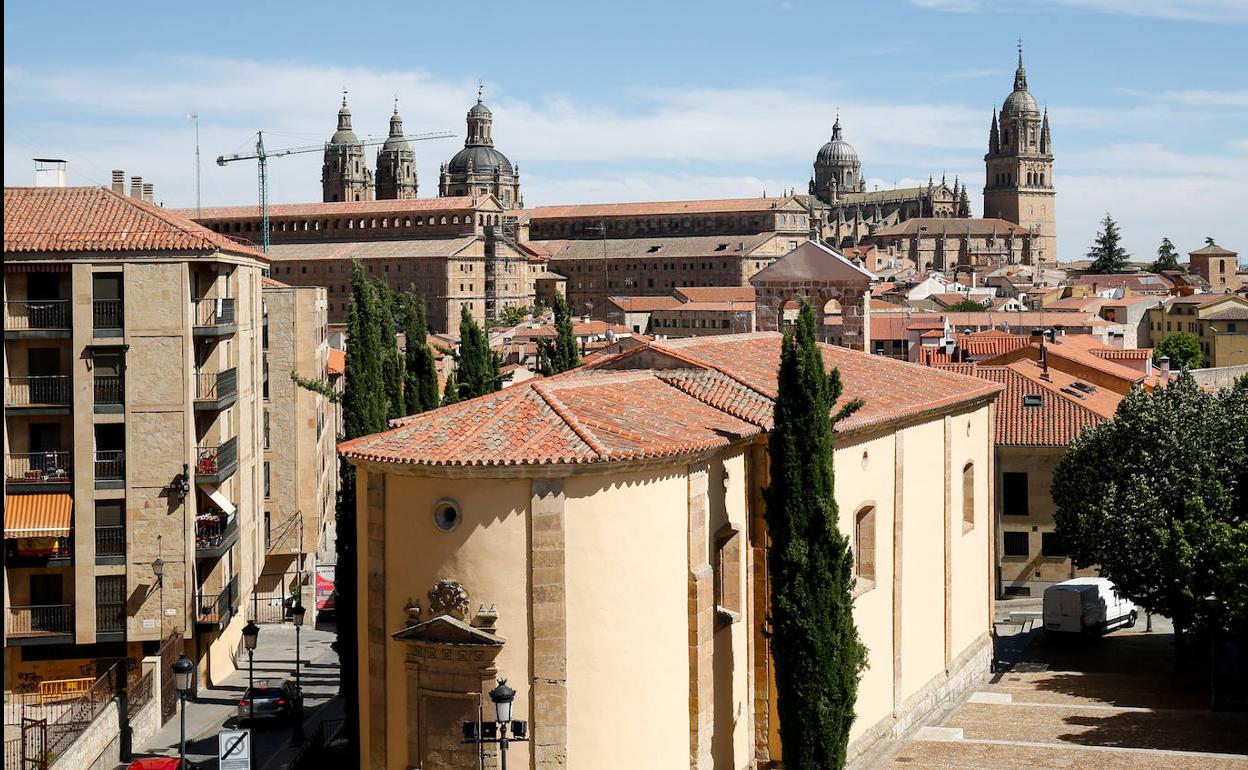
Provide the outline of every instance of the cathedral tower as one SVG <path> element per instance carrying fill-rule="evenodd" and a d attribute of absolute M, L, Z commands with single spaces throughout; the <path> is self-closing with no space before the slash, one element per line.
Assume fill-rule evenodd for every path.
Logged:
<path fill-rule="evenodd" d="M 831 205 L 841 194 L 865 191 L 865 185 L 861 176 L 861 165 L 855 149 L 843 139 L 842 131 L 838 116 L 834 124 L 830 141 L 823 145 L 818 152 L 814 165 L 814 177 L 810 184 L 810 193 Z"/>
<path fill-rule="evenodd" d="M 1055 190 L 1052 173 L 1053 161 L 1047 110 L 1042 113 L 1035 99 L 1028 91 L 1021 46 L 1013 91 L 1006 99 L 999 116 L 994 108 L 986 156 L 986 183 L 984 191 L 984 216 L 1018 223 L 1022 228 L 1035 234 L 1035 262 L 1053 263 L 1057 260 L 1055 206 Z"/>
<path fill-rule="evenodd" d="M 338 128 L 325 147 L 322 175 L 323 202 L 373 200 L 373 175 L 367 167 L 363 147 L 351 128 L 351 115 L 344 92 L 342 104 L 338 114 Z"/>
<path fill-rule="evenodd" d="M 389 135 L 378 154 L 376 170 L 376 199 L 415 199 L 417 195 L 417 176 L 413 151 L 410 145 L 404 138 L 402 120 L 399 114 L 396 101 L 394 112 L 390 119 Z"/>
<path fill-rule="evenodd" d="M 520 186 L 519 166 L 514 166 L 504 154 L 494 148 L 492 133 L 492 113 L 482 100 L 482 94 L 479 88 L 477 103 L 467 112 L 467 136 L 464 147 L 447 162 L 442 164 L 439 182 L 439 197 L 493 194 L 505 209 L 523 208 Z"/>

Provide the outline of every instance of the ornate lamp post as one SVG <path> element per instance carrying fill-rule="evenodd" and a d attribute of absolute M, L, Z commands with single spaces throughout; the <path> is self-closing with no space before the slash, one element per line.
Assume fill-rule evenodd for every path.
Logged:
<path fill-rule="evenodd" d="M 185 754 L 186 746 L 186 696 L 192 685 L 192 674 L 195 666 L 182 652 L 172 666 L 175 683 L 175 687 L 179 695 L 180 705 L 180 713 L 179 768 L 184 768 L 186 764 Z"/>
<path fill-rule="evenodd" d="M 507 770 L 507 751 L 509 743 L 515 741 L 527 741 L 527 722 L 523 720 L 511 720 L 512 707 L 516 693 L 514 689 L 508 686 L 505 678 L 497 678 L 497 685 L 488 694 L 495 707 L 495 720 L 491 722 L 463 722 L 464 742 L 477 744 L 496 743 L 500 746 L 501 770 Z M 511 738 L 507 736 L 509 727 L 512 732 Z"/>
<path fill-rule="evenodd" d="M 248 653 L 249 665 L 249 716 L 254 718 L 254 652 L 258 639 L 259 629 L 254 620 L 250 618 L 242 631 L 244 646 Z"/>
<path fill-rule="evenodd" d="M 296 707 L 296 717 L 294 731 L 294 740 L 301 742 L 305 739 L 303 721 L 303 697 L 300 674 L 301 656 L 301 647 L 300 636 L 306 613 L 300 599 L 292 608 L 291 612 L 292 620 L 296 630 L 296 646 L 295 669 L 296 689 L 298 696 Z"/>

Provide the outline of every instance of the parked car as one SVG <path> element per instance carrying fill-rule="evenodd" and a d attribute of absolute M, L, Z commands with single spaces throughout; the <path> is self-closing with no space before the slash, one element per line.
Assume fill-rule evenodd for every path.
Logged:
<path fill-rule="evenodd" d="M 1077 578 L 1053 585 L 1046 589 L 1043 596 L 1043 619 L 1045 632 L 1083 634 L 1104 633 L 1119 628 L 1129 628 L 1134 626 L 1138 617 L 1138 608 L 1128 599 L 1119 595 L 1111 581 L 1104 578 Z"/>
<path fill-rule="evenodd" d="M 237 712 L 238 720 L 257 719 L 292 719 L 301 705 L 302 697 L 301 691 L 293 682 L 285 681 L 279 684 L 267 683 L 248 688 L 239 702 Z"/>

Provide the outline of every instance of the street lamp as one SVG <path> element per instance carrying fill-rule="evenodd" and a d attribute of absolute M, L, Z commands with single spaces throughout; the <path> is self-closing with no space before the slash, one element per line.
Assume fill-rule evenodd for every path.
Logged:
<path fill-rule="evenodd" d="M 527 741 L 527 722 L 523 720 L 511 720 L 512 706 L 517 692 L 507 685 L 505 678 L 498 678 L 496 686 L 488 694 L 495 707 L 495 721 L 479 723 L 471 721 L 463 723 L 464 743 L 479 744 L 496 743 L 500 746 L 501 770 L 506 770 L 507 764 L 506 759 L 508 744 L 513 741 Z M 513 736 L 508 737 L 509 726 Z"/>
<path fill-rule="evenodd" d="M 248 694 L 249 716 L 254 718 L 254 652 L 258 639 L 259 629 L 254 620 L 250 618 L 242 631 L 244 646 L 247 651 L 249 660 L 249 690 Z"/>
<path fill-rule="evenodd" d="M 303 723 L 303 695 L 301 687 L 300 670 L 301 659 L 300 644 L 300 636 L 306 613 L 306 609 L 299 600 L 291 609 L 292 620 L 296 630 L 296 648 L 295 669 L 296 689 L 298 697 L 294 735 L 294 739 L 301 742 L 305 739 Z"/>
<path fill-rule="evenodd" d="M 186 750 L 186 708 L 185 703 L 187 694 L 192 685 L 192 674 L 194 667 L 191 661 L 186 657 L 184 653 L 180 653 L 179 658 L 172 665 L 175 687 L 179 695 L 181 708 L 180 723 L 179 766 L 180 770 L 186 766 L 185 754 Z"/>

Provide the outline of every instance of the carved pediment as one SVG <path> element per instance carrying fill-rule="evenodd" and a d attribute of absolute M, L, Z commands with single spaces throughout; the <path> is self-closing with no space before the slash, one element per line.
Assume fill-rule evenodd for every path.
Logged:
<path fill-rule="evenodd" d="M 475 645 L 501 647 L 506 640 L 494 634 L 475 627 L 451 615 L 440 615 L 431 619 L 409 626 L 394 634 L 392 638 L 399 641 L 454 645 Z"/>

